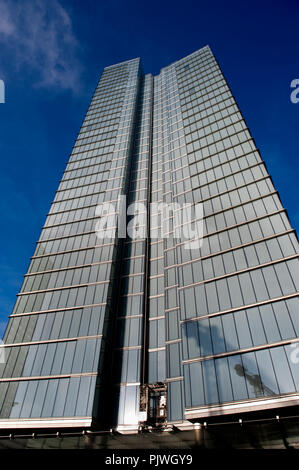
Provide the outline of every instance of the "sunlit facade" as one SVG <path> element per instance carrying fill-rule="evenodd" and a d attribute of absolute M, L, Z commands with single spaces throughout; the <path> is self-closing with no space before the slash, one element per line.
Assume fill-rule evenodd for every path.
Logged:
<path fill-rule="evenodd" d="M 173 426 L 187 430 L 191 421 L 204 421 L 207 417 L 234 414 L 299 405 L 299 364 L 296 360 L 296 343 L 299 339 L 298 264 L 298 240 L 263 161 L 227 83 L 209 47 L 205 47 L 163 69 L 158 76 L 143 73 L 139 58 L 105 68 L 94 94 L 43 228 L 4 336 L 6 362 L 0 365 L 0 428 L 67 428 L 112 427 L 121 432 L 135 432 L 148 426 Z M 98 219 L 96 208 L 101 203 L 117 203 L 119 195 L 126 195 L 128 204 L 139 202 L 148 208 L 151 203 L 203 203 L 203 239 L 201 248 L 189 249 L 170 231 L 167 237 L 121 238 L 115 225 L 112 239 L 100 239 L 95 232 Z M 146 217 L 148 231 L 152 222 Z"/>

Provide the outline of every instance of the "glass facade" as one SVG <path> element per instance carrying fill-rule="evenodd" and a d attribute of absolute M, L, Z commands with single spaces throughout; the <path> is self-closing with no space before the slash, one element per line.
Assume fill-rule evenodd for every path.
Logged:
<path fill-rule="evenodd" d="M 139 58 L 105 68 L 92 99 L 42 231 L 3 339 L 7 361 L 0 365 L 0 427 L 90 426 L 95 423 L 108 423 L 122 430 L 137 429 L 141 422 L 141 385 L 164 384 L 167 396 L 167 423 L 184 423 L 188 420 L 213 415 L 287 406 L 299 403 L 299 365 L 291 357 L 299 340 L 298 263 L 298 241 L 263 161 L 219 66 L 208 46 L 162 69 L 158 77 L 143 73 Z M 148 218 L 150 203 L 203 203 L 203 241 L 200 248 L 189 250 L 175 234 L 173 225 L 166 236 L 149 237 L 150 229 L 161 229 L 161 217 Z M 117 204 L 121 195 L 126 195 L 128 227 L 135 224 L 138 210 L 138 229 L 144 234 L 138 238 L 121 237 L 117 224 L 111 224 L 111 238 L 99 238 L 97 205 L 104 203 Z"/>

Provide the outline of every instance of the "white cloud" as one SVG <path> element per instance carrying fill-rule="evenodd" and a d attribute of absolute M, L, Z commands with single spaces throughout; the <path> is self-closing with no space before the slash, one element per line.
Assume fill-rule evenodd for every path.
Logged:
<path fill-rule="evenodd" d="M 35 79 L 33 84 L 43 87 L 55 87 L 61 89 L 68 89 L 77 90 L 80 79 L 81 67 L 77 56 L 79 45 L 73 31 L 71 17 L 58 0 L 0 0 L 0 43 L 2 52 L 9 54 L 10 62 L 18 72 L 22 73 L 26 66 L 26 72 Z"/>
<path fill-rule="evenodd" d="M 14 31 L 14 25 L 12 21 L 11 20 L 11 14 L 9 9 L 7 5 L 2 1 L 1 0 L 0 7 L 0 37 L 3 36 L 9 37 Z"/>

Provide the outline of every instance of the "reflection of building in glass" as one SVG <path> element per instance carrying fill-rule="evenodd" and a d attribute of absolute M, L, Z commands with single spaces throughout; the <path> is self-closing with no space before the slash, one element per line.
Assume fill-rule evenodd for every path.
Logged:
<path fill-rule="evenodd" d="M 299 367 L 290 360 L 291 344 L 299 336 L 298 275 L 298 241 L 265 166 L 232 94 L 210 49 L 206 47 L 162 69 L 159 75 L 143 74 L 139 58 L 105 68 L 89 107 L 45 223 L 4 337 L 7 361 L 0 365 L 0 428 L 114 427 L 122 432 L 133 431 L 148 424 L 175 424 L 179 429 L 190 421 L 212 416 L 298 404 Z M 127 202 L 204 203 L 204 240 L 201 249 L 186 250 L 178 238 L 119 239 L 116 227 L 111 227 L 116 238 L 100 240 L 95 234 L 96 206 L 104 202 L 115 202 L 121 194 L 127 194 Z"/>
<path fill-rule="evenodd" d="M 256 374 L 250 374 L 241 364 L 237 364 L 236 363 L 235 368 L 236 373 L 240 376 L 244 376 L 246 379 L 248 384 L 252 386 L 256 397 L 262 396 L 263 394 L 271 396 L 276 394 L 275 392 L 268 387 L 262 383 L 260 376 Z"/>

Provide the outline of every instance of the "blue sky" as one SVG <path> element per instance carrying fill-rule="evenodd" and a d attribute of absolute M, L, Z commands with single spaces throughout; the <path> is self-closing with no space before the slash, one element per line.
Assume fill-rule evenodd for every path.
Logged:
<path fill-rule="evenodd" d="M 297 207 L 297 194 L 299 161 L 298 125 L 299 105 L 290 102 L 290 82 L 299 76 L 298 27 L 299 5 L 296 0 L 270 1 L 189 1 L 179 2 L 165 0 L 147 2 L 124 0 L 0 0 L 0 79 L 4 80 L 6 89 L 5 103 L 0 105 L 0 148 L 1 162 L 0 185 L 1 228 L 0 235 L 1 256 L 0 261 L 0 337 L 10 314 L 40 232 L 92 94 L 104 66 L 141 56 L 145 72 L 159 73 L 160 68 L 208 44 L 212 49 L 221 66 L 267 166 L 294 228 L 299 227 L 299 211 Z"/>

